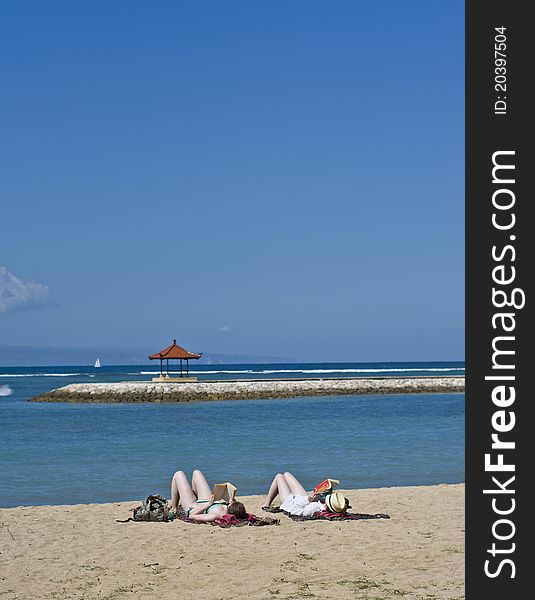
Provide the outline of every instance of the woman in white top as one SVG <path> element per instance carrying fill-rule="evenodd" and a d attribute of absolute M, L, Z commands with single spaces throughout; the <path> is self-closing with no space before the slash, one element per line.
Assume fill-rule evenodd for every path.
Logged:
<path fill-rule="evenodd" d="M 269 489 L 263 508 L 269 507 L 278 494 L 281 503 L 280 508 L 283 511 L 296 516 L 310 517 L 318 512 L 328 510 L 331 512 L 339 512 L 333 510 L 329 505 L 327 496 L 327 503 L 316 498 L 312 492 L 307 492 L 297 479 L 289 471 L 282 474 L 277 474 L 273 480 Z"/>

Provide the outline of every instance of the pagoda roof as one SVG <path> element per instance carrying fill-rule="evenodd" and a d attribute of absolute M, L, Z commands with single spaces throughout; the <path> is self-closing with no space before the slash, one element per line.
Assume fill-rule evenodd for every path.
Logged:
<path fill-rule="evenodd" d="M 202 353 L 196 354 L 197 353 L 192 353 L 183 348 L 176 343 L 176 339 L 174 339 L 172 344 L 160 351 L 147 357 L 151 360 L 157 359 L 161 360 L 168 359 L 198 359 L 202 357 Z"/>

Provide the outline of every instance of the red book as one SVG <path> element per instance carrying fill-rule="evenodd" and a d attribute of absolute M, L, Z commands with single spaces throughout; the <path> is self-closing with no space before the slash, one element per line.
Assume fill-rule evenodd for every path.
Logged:
<path fill-rule="evenodd" d="M 337 485 L 339 484 L 339 481 L 334 479 L 326 479 L 320 483 L 314 488 L 313 492 L 314 494 L 318 494 L 323 493 L 332 489 Z"/>

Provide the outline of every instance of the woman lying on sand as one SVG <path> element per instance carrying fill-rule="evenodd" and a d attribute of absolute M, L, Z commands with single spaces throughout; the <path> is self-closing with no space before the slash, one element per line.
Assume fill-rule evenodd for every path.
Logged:
<path fill-rule="evenodd" d="M 186 513 L 189 519 L 198 521 L 209 522 L 214 521 L 225 514 L 234 514 L 239 520 L 247 517 L 245 506 L 232 497 L 228 503 L 223 500 L 214 501 L 213 493 L 206 479 L 200 469 L 192 472 L 191 484 L 183 471 L 177 471 L 172 478 L 171 489 L 171 511 L 177 512 L 179 503 Z"/>
<path fill-rule="evenodd" d="M 349 501 L 338 491 L 326 494 L 314 495 L 313 492 L 307 492 L 297 479 L 289 472 L 282 474 L 277 474 L 273 480 L 269 489 L 263 508 L 269 508 L 274 499 L 278 495 L 281 503 L 280 510 L 296 516 L 300 516 L 309 517 L 318 512 L 326 511 L 345 514 L 349 505 Z"/>

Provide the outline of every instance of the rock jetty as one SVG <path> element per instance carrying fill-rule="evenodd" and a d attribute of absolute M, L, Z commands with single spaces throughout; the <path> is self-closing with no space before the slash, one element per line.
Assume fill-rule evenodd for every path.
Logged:
<path fill-rule="evenodd" d="M 84 402 L 107 403 L 144 402 L 184 402 L 228 400 L 285 398 L 303 396 L 421 393 L 464 393 L 465 377 L 452 377 L 371 378 L 316 379 L 272 380 L 249 380 L 186 382 L 135 382 L 72 384 L 56 389 L 31 399 L 40 402 Z"/>

